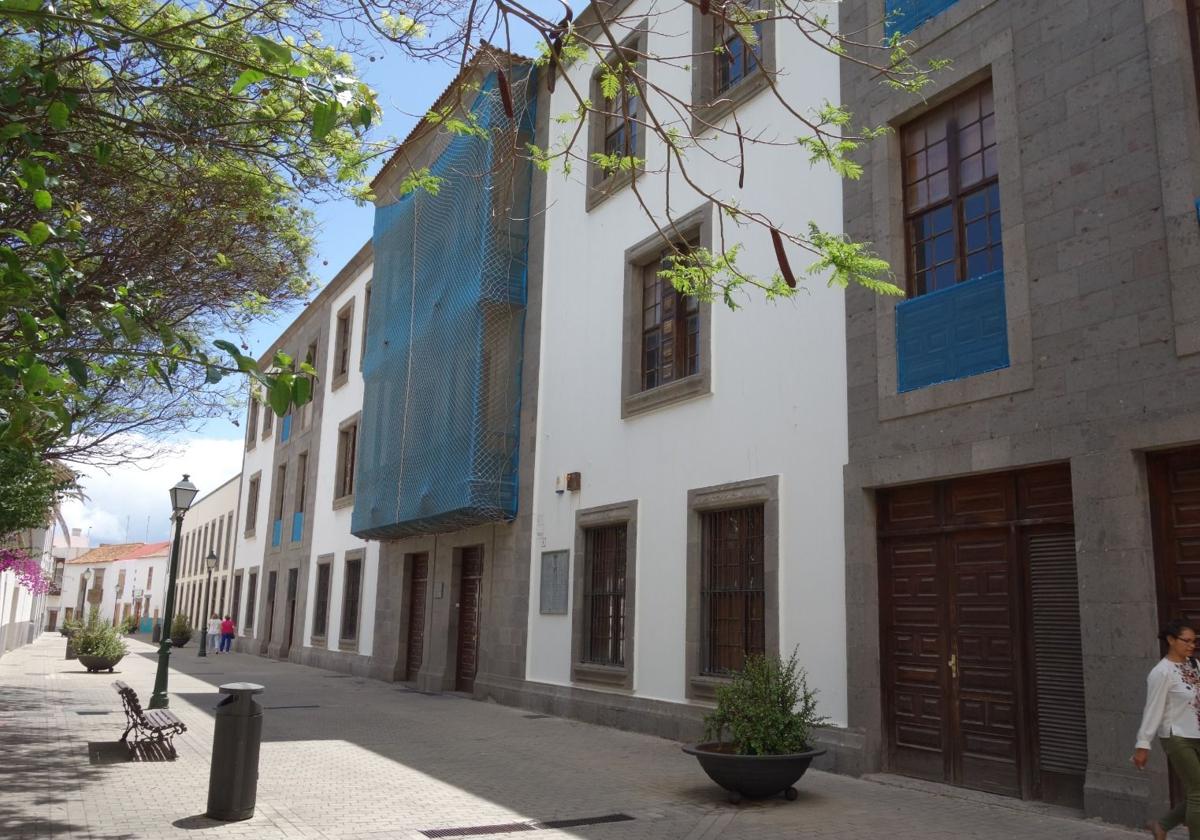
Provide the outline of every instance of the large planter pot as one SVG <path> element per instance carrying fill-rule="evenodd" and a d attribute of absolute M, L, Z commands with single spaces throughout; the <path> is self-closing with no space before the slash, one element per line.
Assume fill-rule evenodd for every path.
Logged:
<path fill-rule="evenodd" d="M 187 644 L 191 637 L 189 636 L 177 637 L 173 636 L 171 637 L 172 647 L 182 647 Z"/>
<path fill-rule="evenodd" d="M 782 793 L 791 801 L 798 795 L 793 785 L 805 774 L 813 759 L 825 753 L 824 749 L 784 755 L 738 755 L 731 744 L 713 742 L 683 747 L 683 751 L 696 757 L 704 770 L 711 779 L 730 793 L 729 800 L 736 803 L 743 798 L 763 798 Z"/>
<path fill-rule="evenodd" d="M 72 638 L 69 635 L 67 638 L 65 658 L 67 660 L 78 659 Z"/>
<path fill-rule="evenodd" d="M 78 660 L 86 668 L 89 673 L 106 670 L 111 673 L 116 665 L 124 656 L 114 658 L 101 656 L 83 655 L 79 655 Z"/>

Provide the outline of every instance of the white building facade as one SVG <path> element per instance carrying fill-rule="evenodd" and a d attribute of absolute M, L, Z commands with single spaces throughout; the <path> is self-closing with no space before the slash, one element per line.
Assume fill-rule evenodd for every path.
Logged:
<path fill-rule="evenodd" d="M 240 473 L 194 501 L 183 519 L 179 565 L 176 578 L 175 614 L 187 616 L 193 628 L 198 631 L 211 613 L 216 612 L 223 616 L 231 610 L 234 561 L 236 544 L 234 537 L 240 487 Z M 210 578 L 206 560 L 211 552 L 218 558 Z"/>
<path fill-rule="evenodd" d="M 778 266 L 767 229 L 723 222 L 718 207 L 674 176 L 666 214 L 665 149 L 639 125 L 636 153 L 647 160 L 633 191 L 626 177 L 577 168 L 573 176 L 547 175 L 544 287 L 541 337 L 526 690 L 542 707 L 591 720 L 613 719 L 606 710 L 619 709 L 623 725 L 681 737 L 692 732 L 720 685 L 749 653 L 797 654 L 832 724 L 845 726 L 847 701 L 841 481 L 847 452 L 844 292 L 815 277 L 795 299 L 768 303 L 760 292 L 738 293 L 739 310 L 683 299 L 657 274 L 668 245 L 656 229 L 674 223 L 676 244 L 718 251 L 742 243 L 738 266 L 759 277 L 770 277 Z M 810 220 L 829 233 L 841 230 L 841 184 L 836 174 L 811 166 L 797 149 L 746 144 L 742 205 L 768 215 L 787 230 L 804 230 Z M 652 61 L 644 69 L 653 84 L 686 101 L 701 96 L 726 102 L 701 111 L 710 123 L 732 129 L 733 107 L 746 137 L 781 130 L 791 120 L 754 69 L 722 91 L 711 90 L 714 56 L 702 56 L 686 69 Z M 838 99 L 837 60 L 782 26 L 762 33 L 762 63 L 776 68 L 779 93 L 801 113 Z M 619 40 L 643 55 L 686 55 L 710 25 L 689 4 L 662 11 L 634 2 L 613 25 Z M 729 198 L 736 198 L 737 168 L 692 150 L 686 158 L 694 181 Z M 548 110 L 552 116 L 575 108 L 569 89 L 594 90 L 596 65 L 579 64 L 568 69 L 574 85 L 559 85 Z M 723 135 L 708 141 L 716 157 L 737 160 L 737 136 Z M 604 141 L 604 130 L 590 125 L 591 153 Z M 649 92 L 649 108 L 669 112 L 663 96 Z"/>

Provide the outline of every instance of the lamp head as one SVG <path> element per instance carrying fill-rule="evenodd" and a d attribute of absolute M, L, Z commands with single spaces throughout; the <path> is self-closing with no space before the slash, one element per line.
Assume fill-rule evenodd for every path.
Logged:
<path fill-rule="evenodd" d="M 188 474 L 184 474 L 182 480 L 169 490 L 173 510 L 178 516 L 186 512 L 192 503 L 198 491 L 194 484 L 190 483 Z"/>
<path fill-rule="evenodd" d="M 205 559 L 206 569 L 211 572 L 215 569 L 218 563 L 218 558 L 214 550 L 210 550 Z"/>

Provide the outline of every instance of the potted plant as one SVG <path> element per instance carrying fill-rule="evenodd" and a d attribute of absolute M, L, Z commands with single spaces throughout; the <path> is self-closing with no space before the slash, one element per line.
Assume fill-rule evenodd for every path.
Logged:
<path fill-rule="evenodd" d="M 794 651 L 785 663 L 777 657 L 754 655 L 747 658 L 744 668 L 726 685 L 717 689 L 717 706 L 713 713 L 705 717 L 705 743 L 684 747 L 684 751 L 695 756 L 711 779 L 729 792 L 729 800 L 737 804 L 743 797 L 760 798 L 783 792 L 788 800 L 794 800 L 798 794 L 793 786 L 808 768 L 813 759 L 826 751 L 812 747 L 812 731 L 826 720 L 816 712 L 816 692 L 808 688 L 804 669 L 797 665 L 797 655 Z"/>
<path fill-rule="evenodd" d="M 82 628 L 81 623 L 74 619 L 65 620 L 59 632 L 65 637 L 67 641 L 65 659 L 77 659 L 77 652 L 74 643 L 74 638 Z"/>
<path fill-rule="evenodd" d="M 123 658 L 127 651 L 127 646 L 116 629 L 99 618 L 98 614 L 93 613 L 84 627 L 76 633 L 72 640 L 80 662 L 90 672 L 105 670 L 112 672 L 116 664 Z"/>
<path fill-rule="evenodd" d="M 128 615 L 121 621 L 121 633 L 124 635 L 131 635 L 137 633 L 138 621 L 133 615 Z"/>
<path fill-rule="evenodd" d="M 188 617 L 184 614 L 176 614 L 173 619 L 170 629 L 170 635 L 173 647 L 182 647 L 191 639 L 192 631 Z"/>

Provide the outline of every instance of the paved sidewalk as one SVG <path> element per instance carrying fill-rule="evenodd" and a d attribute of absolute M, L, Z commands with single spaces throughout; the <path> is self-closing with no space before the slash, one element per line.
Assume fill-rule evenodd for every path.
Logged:
<path fill-rule="evenodd" d="M 45 633 L 39 640 L 0 659 L 0 838 L 141 838 L 388 838 L 424 840 L 433 829 L 525 823 L 524 830 L 473 836 L 543 840 L 708 840 L 712 838 L 787 838 L 959 840 L 963 838 L 1129 840 L 1142 835 L 1056 811 L 985 796 L 867 781 L 810 771 L 801 782 L 798 801 L 774 800 L 731 806 L 674 742 L 447 696 L 424 695 L 393 685 L 236 653 L 198 659 L 194 644 L 172 654 L 171 707 L 190 727 L 177 741 L 178 760 L 112 763 L 124 719 L 111 681 L 122 678 L 146 701 L 153 685 L 155 661 L 152 646 L 136 641 L 115 675 L 86 673 L 76 661 L 64 661 L 64 639 Z M 204 818 L 217 685 L 233 680 L 263 683 L 264 731 L 256 817 L 242 823 L 218 823 Z M 533 823 L 625 814 L 634 819 L 564 828 L 533 828 Z"/>

